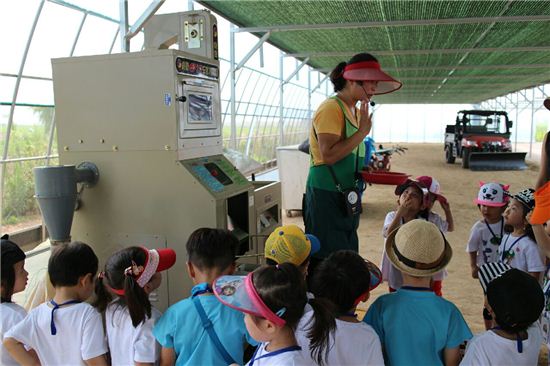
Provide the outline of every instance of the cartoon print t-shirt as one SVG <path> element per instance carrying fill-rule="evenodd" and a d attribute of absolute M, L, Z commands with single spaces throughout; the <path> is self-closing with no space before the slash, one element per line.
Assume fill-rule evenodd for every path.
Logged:
<path fill-rule="evenodd" d="M 502 220 L 494 224 L 488 224 L 483 220 L 479 220 L 472 227 L 466 250 L 468 252 L 477 252 L 477 265 L 480 266 L 485 263 L 500 261 L 497 256 L 498 249 L 502 239 L 503 231 L 503 222 Z"/>

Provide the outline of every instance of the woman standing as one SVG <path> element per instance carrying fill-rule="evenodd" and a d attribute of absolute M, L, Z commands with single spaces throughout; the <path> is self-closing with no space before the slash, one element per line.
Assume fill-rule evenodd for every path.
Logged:
<path fill-rule="evenodd" d="M 349 61 L 338 64 L 329 76 L 334 86 L 335 96 L 329 98 L 321 104 L 314 116 L 310 133 L 310 147 L 311 161 L 304 203 L 304 215 L 305 231 L 315 235 L 320 239 L 321 249 L 312 259 L 310 271 L 314 269 L 316 264 L 336 250 L 347 249 L 358 251 L 357 231 L 361 209 L 361 192 L 363 185 L 360 174 L 363 166 L 365 151 L 363 140 L 371 130 L 372 122 L 369 112 L 369 101 L 373 95 L 390 93 L 401 88 L 401 83 L 382 71 L 376 58 L 368 53 L 361 53 L 352 57 Z M 360 107 L 355 106 L 360 101 Z"/>

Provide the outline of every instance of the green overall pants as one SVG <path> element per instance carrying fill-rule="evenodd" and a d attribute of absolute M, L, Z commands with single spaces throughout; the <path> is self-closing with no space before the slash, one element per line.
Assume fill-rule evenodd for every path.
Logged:
<path fill-rule="evenodd" d="M 345 209 L 344 200 L 327 165 L 323 164 L 314 166 L 312 158 L 306 185 L 306 192 L 303 208 L 305 228 L 306 233 L 312 234 L 320 238 L 321 250 L 313 256 L 317 259 L 325 258 L 335 251 L 345 249 L 358 251 L 358 241 L 357 230 L 359 223 L 359 215 L 347 216 Z M 356 173 L 362 169 L 365 153 L 365 145 L 361 142 L 358 147 L 345 157 L 331 166 L 342 191 L 352 188 L 362 189 L 363 183 Z M 352 124 L 346 116 L 345 110 L 341 100 L 333 96 L 338 103 L 343 113 L 345 121 L 345 139 L 357 132 L 358 128 Z"/>

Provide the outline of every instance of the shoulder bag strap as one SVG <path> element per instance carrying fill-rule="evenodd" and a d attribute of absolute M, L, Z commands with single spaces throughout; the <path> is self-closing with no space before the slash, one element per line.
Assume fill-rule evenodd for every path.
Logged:
<path fill-rule="evenodd" d="M 342 192 L 342 188 L 340 184 L 337 179 L 336 175 L 331 165 L 326 164 L 327 168 L 328 168 L 330 173 L 339 192 Z M 346 118 L 347 120 L 346 113 L 344 107 L 342 103 L 338 97 L 334 96 L 330 98 L 336 100 L 336 101 L 340 108 L 342 112 L 344 120 L 344 133 L 345 135 L 346 123 Z M 357 146 L 356 150 L 355 175 L 357 178 L 359 169 L 358 164 L 359 146 Z M 314 136 L 317 142 L 318 142 L 318 138 L 316 130 L 314 125 L 312 122 L 313 133 L 314 131 Z M 346 138 L 346 136 L 343 137 Z"/>
<path fill-rule="evenodd" d="M 219 338 L 213 328 L 213 324 L 212 323 L 207 316 L 198 297 L 193 297 L 192 300 L 201 320 L 203 326 L 210 338 L 213 342 L 217 350 L 219 351 L 227 365 L 231 364 L 236 363 L 227 351 L 219 339 Z"/>

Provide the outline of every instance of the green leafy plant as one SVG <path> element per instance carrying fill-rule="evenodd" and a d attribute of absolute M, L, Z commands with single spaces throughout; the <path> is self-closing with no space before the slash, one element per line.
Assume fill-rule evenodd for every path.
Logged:
<path fill-rule="evenodd" d="M 9 225 L 25 221 L 26 217 L 39 214 L 38 206 L 34 196 L 34 181 L 32 169 L 37 166 L 42 166 L 46 164 L 46 160 L 15 161 L 5 164 L 3 193 L 2 198 L 2 223 Z M 53 108 L 33 108 L 33 111 L 38 118 L 38 123 L 30 124 L 12 124 L 9 146 L 9 158 L 15 158 L 41 156 L 46 155 L 53 114 Z M 6 126 L 2 125 L 2 136 L 5 136 Z"/>

